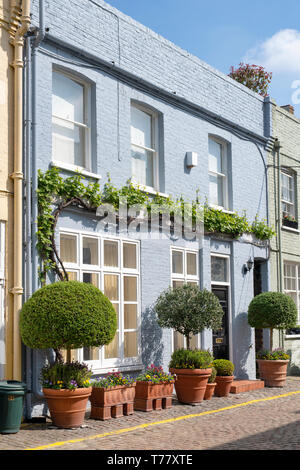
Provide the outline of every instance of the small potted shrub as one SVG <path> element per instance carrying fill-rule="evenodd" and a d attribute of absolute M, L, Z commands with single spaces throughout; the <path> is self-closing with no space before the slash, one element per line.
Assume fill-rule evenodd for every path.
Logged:
<path fill-rule="evenodd" d="M 259 366 L 260 376 L 264 381 L 267 387 L 283 387 L 286 383 L 287 367 L 290 359 L 290 355 L 288 355 L 283 349 L 279 348 L 272 351 L 268 350 L 263 350 L 257 353 L 257 362 Z"/>
<path fill-rule="evenodd" d="M 248 322 L 252 327 L 260 329 L 267 328 L 270 330 L 270 346 L 269 351 L 273 351 L 273 329 L 283 330 L 295 327 L 297 322 L 297 308 L 295 303 L 291 297 L 286 294 L 279 292 L 264 292 L 253 298 L 248 307 Z M 259 356 L 257 360 L 260 378 L 264 380 L 266 386 L 271 387 L 277 386 L 282 387 L 285 383 L 289 356 L 283 352 L 275 354 L 262 352 Z"/>
<path fill-rule="evenodd" d="M 147 368 L 145 372 L 137 377 L 136 381 L 135 410 L 146 411 L 159 410 L 162 408 L 166 409 L 172 407 L 172 398 L 173 388 L 175 380 L 174 376 L 164 371 L 162 367 L 151 364 L 151 366 Z"/>
<path fill-rule="evenodd" d="M 193 350 L 180 349 L 173 352 L 169 366 L 170 372 L 176 376 L 175 387 L 178 400 L 183 403 L 192 404 L 197 404 L 203 401 L 207 383 L 212 371 L 211 366 L 213 357 L 210 351 L 194 349 L 196 350 Z"/>
<path fill-rule="evenodd" d="M 43 287 L 34 293 L 30 299 L 24 304 L 20 314 L 20 329 L 21 337 L 25 345 L 32 348 L 41 349 L 53 348 L 56 353 L 55 363 L 45 366 L 41 372 L 43 392 L 47 402 L 53 424 L 61 428 L 68 428 L 79 427 L 83 423 L 87 402 L 92 390 L 89 380 L 91 374 L 87 367 L 76 362 L 63 363 L 61 349 L 69 350 L 84 347 L 99 347 L 110 343 L 114 337 L 117 326 L 116 312 L 110 301 L 101 291 L 91 284 L 74 281 L 62 282 L 60 281 Z"/>
<path fill-rule="evenodd" d="M 195 350 L 191 352 L 190 347 L 191 336 L 199 333 L 206 329 L 216 329 L 220 328 L 222 324 L 223 310 L 217 297 L 211 292 L 205 289 L 201 291 L 198 287 L 189 285 L 184 285 L 174 289 L 169 288 L 160 295 L 154 307 L 158 318 L 158 324 L 163 328 L 171 328 L 185 336 L 186 342 L 187 350 L 183 350 L 175 351 L 172 356 L 170 366 L 170 372 L 176 375 L 175 388 L 177 394 L 178 400 L 184 403 L 200 403 L 203 399 L 207 382 L 211 372 L 210 365 L 213 359 L 211 355 L 208 351 Z"/>
<path fill-rule="evenodd" d="M 229 396 L 231 386 L 234 379 L 234 374 L 233 376 L 234 369 L 234 365 L 231 361 L 224 359 L 217 359 L 213 361 L 213 365 L 216 370 L 216 378 L 215 376 L 216 385 L 214 393 L 216 396 L 220 397 Z"/>
<path fill-rule="evenodd" d="M 210 400 L 214 394 L 214 391 L 216 386 L 216 382 L 215 380 L 217 372 L 214 366 L 211 363 L 211 367 L 212 371 L 210 376 L 208 379 L 208 383 L 207 383 L 205 392 L 204 396 L 204 400 Z"/>
<path fill-rule="evenodd" d="M 99 377 L 94 380 L 92 384 L 92 393 L 90 398 L 91 404 L 91 411 L 90 418 L 95 419 L 106 420 L 112 417 L 116 418 L 131 414 L 133 413 L 135 393 L 135 387 L 136 383 L 134 378 L 129 376 L 124 376 L 119 372 L 112 372 L 107 374 L 107 376 L 103 378 Z"/>

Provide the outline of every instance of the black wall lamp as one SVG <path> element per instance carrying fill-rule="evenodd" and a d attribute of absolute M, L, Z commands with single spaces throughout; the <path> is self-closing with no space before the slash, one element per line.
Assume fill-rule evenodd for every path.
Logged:
<path fill-rule="evenodd" d="M 247 262 L 244 266 L 244 273 L 247 274 L 245 273 L 250 272 L 253 267 L 254 263 L 254 262 L 250 257 L 249 260 Z"/>

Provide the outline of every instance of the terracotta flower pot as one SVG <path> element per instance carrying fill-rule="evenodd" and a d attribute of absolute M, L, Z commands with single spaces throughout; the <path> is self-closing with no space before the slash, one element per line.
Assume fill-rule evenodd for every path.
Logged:
<path fill-rule="evenodd" d="M 90 399 L 91 403 L 91 411 L 90 418 L 104 420 L 112 418 L 110 417 L 118 418 L 126 415 L 133 414 L 134 401 L 135 395 L 135 382 L 132 386 L 119 385 L 111 388 L 97 387 L 92 387 L 92 391 Z"/>
<path fill-rule="evenodd" d="M 165 383 L 153 384 L 147 381 L 136 381 L 136 393 L 135 398 L 142 399 L 149 399 L 162 398 L 172 396 L 173 390 L 174 382 L 169 383 Z"/>
<path fill-rule="evenodd" d="M 289 360 L 266 360 L 260 359 L 256 361 L 258 362 L 260 378 L 265 381 L 265 386 L 270 387 L 284 387 L 286 383 L 287 367 Z"/>
<path fill-rule="evenodd" d="M 233 380 L 234 380 L 234 376 L 216 376 L 215 380 L 216 384 L 215 390 L 214 392 L 215 396 L 221 397 L 225 397 L 229 396 L 230 391 Z"/>
<path fill-rule="evenodd" d="M 175 388 L 178 400 L 183 403 L 190 404 L 197 404 L 203 401 L 207 383 L 213 369 L 210 368 L 206 369 L 170 369 L 171 374 L 176 374 Z"/>
<path fill-rule="evenodd" d="M 43 392 L 47 401 L 51 418 L 54 425 L 60 428 L 75 428 L 79 427 L 83 424 L 85 415 L 87 402 L 92 391 L 92 386 L 87 388 L 78 388 L 74 390 L 63 389 L 59 390 L 53 389 L 43 388 Z"/>
<path fill-rule="evenodd" d="M 216 385 L 216 383 L 207 383 L 205 392 L 204 396 L 204 400 L 210 400 L 212 397 L 213 396 Z"/>

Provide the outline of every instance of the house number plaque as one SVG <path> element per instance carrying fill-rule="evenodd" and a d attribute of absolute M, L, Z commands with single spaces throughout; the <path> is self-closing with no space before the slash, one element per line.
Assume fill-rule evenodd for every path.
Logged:
<path fill-rule="evenodd" d="M 216 338 L 216 343 L 219 344 L 223 343 L 223 339 L 221 338 Z"/>

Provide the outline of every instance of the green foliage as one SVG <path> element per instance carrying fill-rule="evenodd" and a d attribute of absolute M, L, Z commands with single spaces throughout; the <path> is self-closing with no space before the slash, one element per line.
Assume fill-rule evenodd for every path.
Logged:
<path fill-rule="evenodd" d="M 174 329 L 185 336 L 187 340 L 187 345 L 189 349 L 189 340 L 192 334 L 197 334 L 206 328 L 217 329 L 221 327 L 223 314 L 223 310 L 217 297 L 211 292 L 205 289 L 201 290 L 196 286 L 188 285 L 184 285 L 173 289 L 170 288 L 164 291 L 158 298 L 155 304 L 154 308 L 157 314 L 158 320 L 158 324 L 163 328 L 170 328 Z"/>
<path fill-rule="evenodd" d="M 265 328 L 286 329 L 296 326 L 297 318 L 297 308 L 292 298 L 286 294 L 279 292 L 264 292 L 254 297 L 251 302 L 248 308 L 248 321 L 249 325 L 255 328 Z"/>
<path fill-rule="evenodd" d="M 238 68 L 231 67 L 231 70 L 229 76 L 239 82 L 246 86 L 250 89 L 258 93 L 262 96 L 267 96 L 268 87 L 271 82 L 272 74 L 265 71 L 264 67 L 253 64 L 252 65 L 248 64 L 240 63 Z"/>
<path fill-rule="evenodd" d="M 272 351 L 268 350 L 263 350 L 257 353 L 256 357 L 257 359 L 270 360 L 288 360 L 290 359 L 290 355 L 286 353 L 283 349 L 279 348 Z"/>
<path fill-rule="evenodd" d="M 127 375 L 128 376 L 123 376 L 123 374 L 119 372 L 109 372 L 106 377 L 98 377 L 92 382 L 92 386 L 96 388 L 105 388 L 105 389 L 114 387 L 119 386 L 127 386 L 129 387 L 135 385 L 136 379 Z"/>
<path fill-rule="evenodd" d="M 163 368 L 160 366 L 156 366 L 152 363 L 151 366 L 147 368 L 145 372 L 141 374 L 137 377 L 137 381 L 144 381 L 149 382 L 153 384 L 168 383 L 172 383 L 175 379 L 173 375 L 163 371 Z"/>
<path fill-rule="evenodd" d="M 251 232 L 255 235 L 257 239 L 262 240 L 267 240 L 272 238 L 276 233 L 273 228 L 268 226 L 265 220 L 259 221 L 257 217 L 258 216 L 256 216 L 254 221 L 251 226 Z"/>
<path fill-rule="evenodd" d="M 42 386 L 45 388 L 58 389 L 66 389 L 73 390 L 77 388 L 85 388 L 90 386 L 90 380 L 92 372 L 88 369 L 88 365 L 77 362 L 62 363 L 58 362 L 53 365 L 47 365 L 42 368 L 41 371 Z"/>
<path fill-rule="evenodd" d="M 115 335 L 117 327 L 116 312 L 108 298 L 98 289 L 94 285 L 75 281 L 59 282 L 47 285 L 36 291 L 28 301 L 24 304 L 20 314 L 20 332 L 24 344 L 32 348 L 42 349 L 46 348 L 61 349 L 75 349 L 83 347 L 98 347 L 110 343 Z"/>
<path fill-rule="evenodd" d="M 215 367 L 211 364 L 210 367 L 212 370 L 211 374 L 208 380 L 208 383 L 213 383 L 215 382 L 216 374 L 217 376 L 217 371 Z"/>
<path fill-rule="evenodd" d="M 209 368 L 213 360 L 212 354 L 207 350 L 200 350 L 196 349 L 192 350 L 186 349 L 179 349 L 174 351 L 171 357 L 171 362 L 170 360 L 169 368 L 180 369 L 205 369 Z"/>
<path fill-rule="evenodd" d="M 232 376 L 234 371 L 234 365 L 231 361 L 224 359 L 216 359 L 213 361 L 213 365 L 216 370 L 216 376 Z"/>

